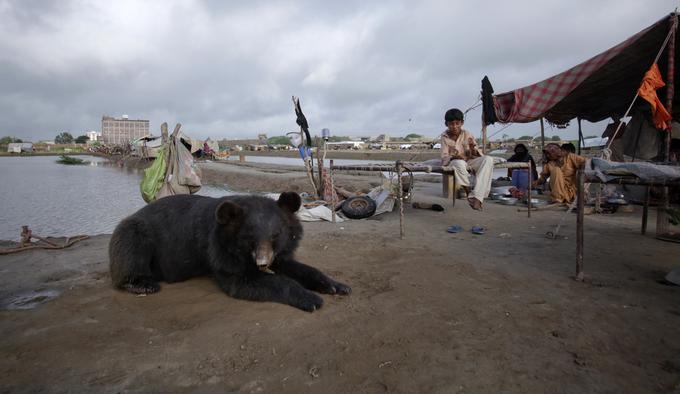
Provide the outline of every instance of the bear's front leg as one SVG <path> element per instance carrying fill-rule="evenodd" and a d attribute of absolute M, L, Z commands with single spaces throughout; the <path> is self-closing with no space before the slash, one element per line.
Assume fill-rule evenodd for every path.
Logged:
<path fill-rule="evenodd" d="M 282 274 L 291 278 L 298 282 L 308 289 L 327 294 L 332 294 L 347 295 L 351 293 L 351 288 L 347 285 L 336 281 L 327 276 L 317 269 L 291 259 L 278 259 L 272 264 L 271 269 L 278 274 Z"/>
<path fill-rule="evenodd" d="M 307 290 L 294 280 L 284 276 L 259 272 L 245 276 L 222 273 L 215 274 L 215 278 L 221 289 L 234 298 L 255 301 L 268 301 L 277 302 L 290 305 L 308 312 L 312 312 L 320 308 L 323 304 L 323 299 L 316 294 Z"/>

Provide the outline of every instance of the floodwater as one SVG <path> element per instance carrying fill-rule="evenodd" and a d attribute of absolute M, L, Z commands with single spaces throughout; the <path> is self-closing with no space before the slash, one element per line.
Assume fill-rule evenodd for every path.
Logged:
<path fill-rule="evenodd" d="M 139 189 L 144 170 L 120 167 L 102 158 L 91 156 L 78 156 L 83 159 L 89 161 L 89 165 L 64 165 L 56 163 L 57 156 L 24 156 L 20 157 L 0 157 L 0 239 L 19 241 L 22 225 L 28 225 L 35 235 L 43 236 L 62 236 L 110 234 L 121 220 L 145 205 Z M 247 161 L 276 164 L 304 165 L 299 158 L 248 156 Z M 216 197 L 234 194 L 225 187 L 204 184 L 197 194 Z M 336 165 L 367 164 L 368 160 L 335 160 Z M 495 170 L 494 177 L 504 176 L 504 171 Z M 392 162 L 370 161 L 375 164 Z"/>
<path fill-rule="evenodd" d="M 139 187 L 143 174 L 143 170 L 122 168 L 99 157 L 77 156 L 91 163 L 87 165 L 64 165 L 56 163 L 57 156 L 35 156 L 31 157 L 0 157 L 0 239 L 19 241 L 22 225 L 28 225 L 35 235 L 43 236 L 70 236 L 82 234 L 92 235 L 112 232 L 119 221 L 145 205 L 140 192 Z M 217 197 L 229 194 L 228 189 L 204 185 L 198 194 Z"/>
<path fill-rule="evenodd" d="M 19 241 L 22 225 L 28 225 L 35 235 L 43 236 L 70 236 L 84 234 L 91 235 L 112 233 L 118 222 L 145 205 L 139 189 L 144 170 L 120 167 L 102 158 L 91 156 L 77 156 L 91 163 L 87 165 L 64 165 L 56 163 L 58 156 L 22 156 L 18 157 L 0 157 L 0 239 Z M 247 161 L 280 164 L 303 165 L 302 160 L 293 158 L 249 156 Z M 234 194 L 225 187 L 203 185 L 197 194 L 216 197 Z M 359 160 L 339 160 L 336 164 L 361 164 L 367 162 Z"/>

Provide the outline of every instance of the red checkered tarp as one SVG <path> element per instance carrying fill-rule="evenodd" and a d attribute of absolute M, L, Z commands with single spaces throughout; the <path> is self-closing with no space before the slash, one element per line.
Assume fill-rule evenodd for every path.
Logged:
<path fill-rule="evenodd" d="M 520 123 L 532 122 L 542 117 L 553 123 L 565 123 L 577 117 L 594 122 L 602 120 L 616 114 L 622 115 L 633 98 L 645 73 L 652 64 L 668 33 L 670 18 L 665 17 L 656 23 L 619 44 L 566 71 L 534 84 L 508 92 L 495 95 L 493 104 L 498 121 L 505 123 L 515 122 Z M 675 83 L 676 88 L 680 83 Z"/>

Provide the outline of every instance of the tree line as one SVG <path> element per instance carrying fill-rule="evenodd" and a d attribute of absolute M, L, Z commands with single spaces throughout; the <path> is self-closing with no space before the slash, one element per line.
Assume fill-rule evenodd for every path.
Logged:
<path fill-rule="evenodd" d="M 55 137 L 54 142 L 57 144 L 69 144 L 74 143 L 83 144 L 90 140 L 87 135 L 82 135 L 75 138 L 68 132 L 62 132 Z M 21 143 L 25 142 L 22 139 L 11 136 L 6 136 L 1 138 L 0 139 L 0 145 L 7 145 L 11 143 Z"/>
<path fill-rule="evenodd" d="M 90 138 L 86 135 L 82 135 L 75 138 L 68 132 L 62 132 L 56 136 L 54 140 L 55 144 L 69 144 L 74 143 L 83 144 L 88 142 Z"/>

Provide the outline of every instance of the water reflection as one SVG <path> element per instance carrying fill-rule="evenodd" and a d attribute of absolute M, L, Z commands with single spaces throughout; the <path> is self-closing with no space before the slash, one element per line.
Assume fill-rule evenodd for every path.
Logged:
<path fill-rule="evenodd" d="M 111 233 L 119 221 L 145 205 L 139 189 L 144 170 L 120 166 L 103 158 L 91 156 L 79 156 L 90 163 L 86 165 L 64 165 L 55 163 L 58 157 L 52 156 L 38 157 L 0 157 L 0 239 L 18 240 L 22 225 L 28 225 L 35 234 L 42 236 L 70 236 L 80 234 L 92 234 Z M 199 194 L 218 197 L 230 194 L 228 189 L 203 185 Z"/>

